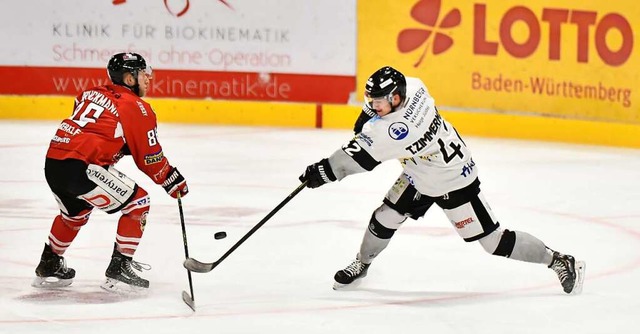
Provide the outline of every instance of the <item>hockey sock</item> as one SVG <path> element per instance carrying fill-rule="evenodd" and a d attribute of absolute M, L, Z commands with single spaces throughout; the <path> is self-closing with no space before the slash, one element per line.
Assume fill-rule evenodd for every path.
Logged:
<path fill-rule="evenodd" d="M 91 210 L 85 210 L 76 216 L 71 217 L 63 214 L 56 216 L 52 224 L 48 240 L 53 252 L 59 255 L 63 255 L 77 235 L 81 227 L 86 224 L 90 216 Z"/>
<path fill-rule="evenodd" d="M 539 263 L 547 265 L 551 263 L 553 255 L 547 251 L 547 248 L 543 242 L 537 238 L 525 232 L 518 231 L 514 231 L 515 235 L 515 244 L 510 258 L 522 261 L 534 263 Z"/>
<path fill-rule="evenodd" d="M 122 209 L 122 215 L 119 220 L 118 225 L 116 239 L 117 250 L 122 254 L 132 258 L 139 244 L 141 238 L 143 234 L 150 205 L 150 199 L 147 192 L 143 189 L 139 187 L 132 201 Z"/>

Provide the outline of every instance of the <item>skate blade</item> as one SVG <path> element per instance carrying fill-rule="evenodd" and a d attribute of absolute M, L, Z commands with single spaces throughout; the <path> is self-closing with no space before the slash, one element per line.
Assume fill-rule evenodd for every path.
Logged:
<path fill-rule="evenodd" d="M 50 289 L 61 288 L 66 287 L 72 284 L 73 279 L 61 279 L 54 277 L 36 277 L 32 282 L 32 287 L 46 289 Z"/>
<path fill-rule="evenodd" d="M 357 288 L 361 285 L 362 279 L 365 276 L 358 278 L 351 283 L 349 284 L 344 284 L 337 282 L 334 281 L 333 290 L 340 291 L 346 291 L 353 290 Z"/>
<path fill-rule="evenodd" d="M 118 280 L 110 278 L 106 278 L 105 282 L 100 286 L 104 290 L 111 293 L 128 296 L 134 296 L 143 295 L 148 292 L 148 288 L 141 287 L 128 284 Z"/>
<path fill-rule="evenodd" d="M 583 285 L 586 268 L 586 263 L 583 261 L 576 261 L 575 265 L 576 273 L 576 282 L 573 289 L 570 293 L 570 295 L 576 295 L 581 293 L 583 289 Z"/>

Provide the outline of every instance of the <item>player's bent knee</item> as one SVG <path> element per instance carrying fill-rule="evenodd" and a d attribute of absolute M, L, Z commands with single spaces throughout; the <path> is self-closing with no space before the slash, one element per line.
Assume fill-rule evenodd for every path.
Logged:
<path fill-rule="evenodd" d="M 396 229 L 390 229 L 382 225 L 375 217 L 375 213 L 374 213 L 371 218 L 368 229 L 375 236 L 381 239 L 390 239 L 393 235 L 395 233 Z"/>
<path fill-rule="evenodd" d="M 385 204 L 376 209 L 372 215 L 369 226 L 369 231 L 374 235 L 382 239 L 390 239 L 396 231 L 406 219 L 407 217 L 399 213 Z"/>
<path fill-rule="evenodd" d="M 385 204 L 383 204 L 375 210 L 374 213 L 375 218 L 384 226 L 391 229 L 398 229 L 401 225 L 408 217 L 400 213 L 394 209 Z"/>
<path fill-rule="evenodd" d="M 142 215 L 148 213 L 150 205 L 150 198 L 147 191 L 140 187 L 138 187 L 135 194 L 132 199 L 121 211 L 123 215 L 127 215 L 134 219 L 139 220 Z"/>
<path fill-rule="evenodd" d="M 145 229 L 150 206 L 150 199 L 147 192 L 143 188 L 138 188 L 133 198 L 121 211 L 122 215 L 120 218 L 118 226 L 118 233 L 116 241 L 119 247 L 125 249 L 134 250 Z"/>
<path fill-rule="evenodd" d="M 497 256 L 510 257 L 513 251 L 515 245 L 516 239 L 516 233 L 507 229 L 504 230 L 498 229 L 481 239 L 479 241 L 485 250 L 489 253 Z"/>

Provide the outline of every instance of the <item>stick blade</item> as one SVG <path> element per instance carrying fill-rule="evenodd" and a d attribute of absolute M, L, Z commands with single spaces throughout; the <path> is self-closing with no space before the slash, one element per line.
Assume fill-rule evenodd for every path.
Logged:
<path fill-rule="evenodd" d="M 182 291 L 182 298 L 185 303 L 195 312 L 196 310 L 195 305 L 195 301 L 191 297 L 186 291 Z"/>
<path fill-rule="evenodd" d="M 209 272 L 213 269 L 214 265 L 213 263 L 204 263 L 199 261 L 192 258 L 188 258 L 184 261 L 183 266 L 188 270 L 194 272 L 201 273 L 205 273 Z"/>

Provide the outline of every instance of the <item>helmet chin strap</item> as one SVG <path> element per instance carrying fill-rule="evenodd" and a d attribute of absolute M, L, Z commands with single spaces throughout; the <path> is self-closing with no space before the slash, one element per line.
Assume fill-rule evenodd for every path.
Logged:
<path fill-rule="evenodd" d="M 127 87 L 131 89 L 136 95 L 140 96 L 140 91 L 139 82 L 137 78 L 138 71 L 135 71 L 135 76 L 133 72 L 129 72 L 133 75 L 135 82 L 135 84 L 131 86 L 127 85 L 124 85 Z"/>
<path fill-rule="evenodd" d="M 138 80 L 136 78 L 136 84 L 133 86 L 131 88 L 134 93 L 140 97 L 140 89 Z"/>

